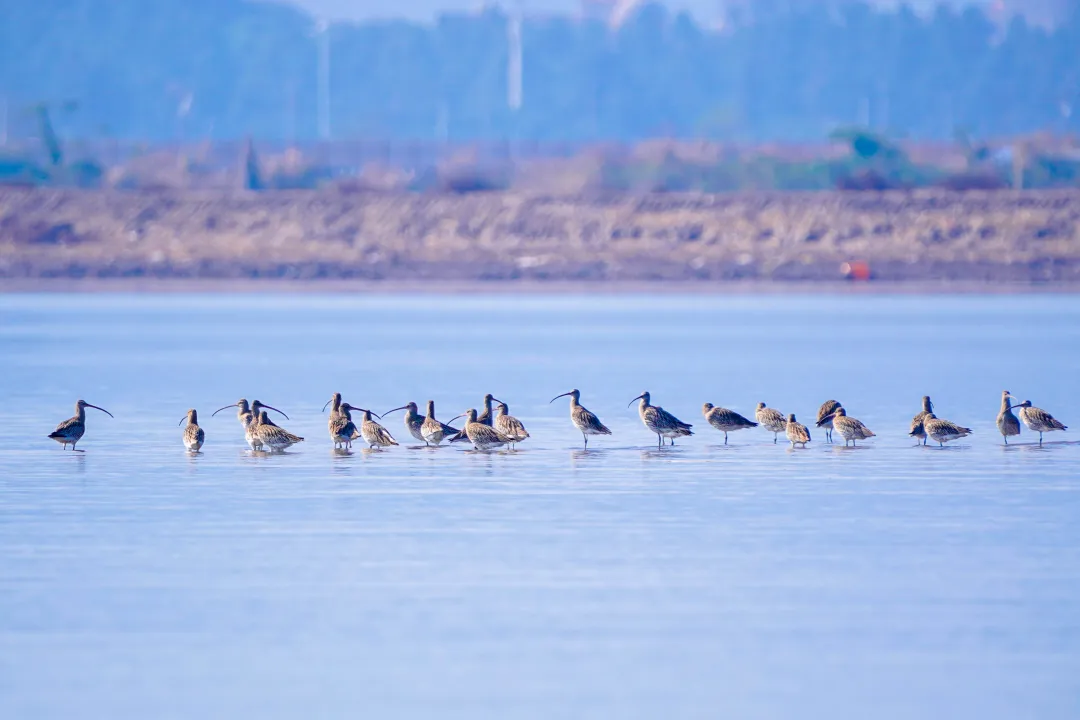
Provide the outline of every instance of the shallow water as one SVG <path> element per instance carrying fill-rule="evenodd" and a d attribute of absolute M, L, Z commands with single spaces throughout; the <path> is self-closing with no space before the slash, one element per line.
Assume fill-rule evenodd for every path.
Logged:
<path fill-rule="evenodd" d="M 1075 717 L 1080 695 L 1080 436 L 1055 432 L 1040 449 L 1027 432 L 1006 449 L 993 425 L 1002 388 L 1077 422 L 1080 296 L 676 296 L 492 297 L 428 296 L 9 295 L 0 298 L 0 695 L 10 717 L 503 717 Z M 404 446 L 374 453 L 334 454 L 320 409 L 332 391 L 376 411 L 432 397 L 445 420 L 494 392 L 534 436 L 512 454 L 416 449 L 395 414 L 384 421 Z M 829 446 L 819 430 L 807 451 L 792 451 L 761 429 L 733 433 L 728 446 L 700 417 L 705 400 L 750 414 L 759 399 L 809 421 L 822 401 L 833 396 L 879 434 L 858 449 Z M 285 455 L 251 457 L 233 412 L 210 413 L 241 396 L 264 400 L 290 413 L 280 424 L 308 439 Z M 905 431 L 923 393 L 933 396 L 940 415 L 975 428 L 973 436 L 945 449 L 915 447 Z M 627 403 L 645 388 L 657 403 L 695 425 L 696 435 L 661 451 Z M 614 432 L 582 451 L 564 400 L 547 400 L 574 387 Z M 87 434 L 74 454 L 44 437 L 80 397 L 111 410 L 115 420 L 89 409 Z M 194 405 L 209 438 L 201 455 L 185 454 L 176 422 Z"/>

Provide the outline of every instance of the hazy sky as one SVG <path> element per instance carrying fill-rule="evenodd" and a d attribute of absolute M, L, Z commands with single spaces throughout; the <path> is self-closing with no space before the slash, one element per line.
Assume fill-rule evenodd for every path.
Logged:
<path fill-rule="evenodd" d="M 384 0 L 275 0 L 299 5 L 315 14 L 320 14 L 332 19 L 397 18 L 407 18 L 429 20 L 441 12 L 451 10 L 461 11 L 474 9 L 484 5 L 483 0 L 401 0 L 391 3 Z M 576 13 L 581 6 L 581 0 L 500 0 L 499 4 L 509 8 L 517 4 L 528 10 L 545 13 Z M 669 0 L 668 6 L 688 9 L 704 21 L 710 21 L 716 18 L 725 0 Z M 906 0 L 914 7 L 937 5 L 938 0 Z M 951 0 L 956 4 L 984 4 L 993 0 Z M 902 0 L 877 0 L 878 5 L 896 6 Z M 805 2 L 813 2 L 816 0 L 801 0 Z"/>

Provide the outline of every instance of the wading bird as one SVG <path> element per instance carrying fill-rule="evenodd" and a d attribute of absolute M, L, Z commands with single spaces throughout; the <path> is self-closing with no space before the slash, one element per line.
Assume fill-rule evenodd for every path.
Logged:
<path fill-rule="evenodd" d="M 443 439 L 457 435 L 460 431 L 447 424 L 442 423 L 435 418 L 435 402 L 430 400 L 427 403 L 427 412 L 421 427 L 421 433 L 426 444 L 429 443 L 438 446 Z"/>
<path fill-rule="evenodd" d="M 421 442 L 428 444 L 423 435 L 422 428 L 424 421 L 424 417 L 418 414 L 418 405 L 414 402 L 410 402 L 405 405 L 383 413 L 383 417 L 388 414 L 401 410 L 405 410 L 404 423 L 407 430 L 414 438 Z"/>
<path fill-rule="evenodd" d="M 212 417 L 222 411 L 231 407 L 238 407 L 237 418 L 245 432 L 245 439 L 252 450 L 260 450 L 262 446 L 254 433 L 254 429 L 259 423 L 259 413 L 262 408 L 273 410 L 288 419 L 285 413 L 271 406 L 265 405 L 256 399 L 249 407 L 247 399 L 241 398 L 238 402 L 221 407 L 212 413 Z"/>
<path fill-rule="evenodd" d="M 789 414 L 785 424 L 785 430 L 786 436 L 793 448 L 797 445 L 801 445 L 804 449 L 807 443 L 811 441 L 811 436 L 806 426 L 797 422 L 794 414 Z"/>
<path fill-rule="evenodd" d="M 495 449 L 512 443 L 514 441 L 491 426 L 485 425 L 477 420 L 477 414 L 475 409 L 470 409 L 454 418 L 450 422 L 462 417 L 466 417 L 466 422 L 461 432 L 450 441 L 457 442 L 467 440 L 473 444 L 474 449 L 484 451 Z"/>
<path fill-rule="evenodd" d="M 1020 418 L 1029 429 L 1039 433 L 1039 444 L 1042 445 L 1044 432 L 1065 431 L 1067 427 L 1044 410 L 1033 406 L 1030 400 L 1026 400 L 1016 406 L 1020 411 Z"/>
<path fill-rule="evenodd" d="M 352 420 L 351 411 L 355 408 L 347 403 L 340 403 L 337 409 L 336 416 L 329 423 L 329 431 L 336 448 L 350 449 L 354 440 L 361 437 L 359 430 Z"/>
<path fill-rule="evenodd" d="M 518 418 L 508 415 L 508 406 L 504 403 L 500 402 L 497 409 L 498 411 L 495 417 L 493 427 L 502 434 L 511 439 L 511 448 L 515 447 L 516 443 L 524 440 L 530 436 L 523 424 Z"/>
<path fill-rule="evenodd" d="M 939 446 L 943 446 L 945 442 L 963 438 L 971 434 L 972 430 L 949 421 L 937 418 L 932 412 L 923 418 L 922 424 L 925 434 L 932 440 L 939 442 Z"/>
<path fill-rule="evenodd" d="M 297 443 L 303 442 L 304 438 L 293 434 L 278 426 L 269 419 L 266 411 L 259 409 L 257 417 L 257 423 L 253 422 L 255 437 L 261 447 L 268 447 L 274 452 L 280 452 Z M 257 400 L 253 405 L 253 409 L 259 404 Z M 256 449 L 253 444 L 252 449 Z"/>
<path fill-rule="evenodd" d="M 1012 412 L 1012 397 L 1009 391 L 1003 390 L 1001 400 L 1001 407 L 996 419 L 996 425 L 1004 439 L 1004 443 L 1007 445 L 1009 436 L 1018 436 L 1021 431 L 1020 422 Z"/>
<path fill-rule="evenodd" d="M 909 435 L 917 439 L 921 439 L 924 446 L 927 441 L 927 434 L 924 427 L 924 420 L 929 416 L 933 414 L 933 404 L 929 396 L 923 396 L 922 401 L 922 410 L 914 416 L 911 422 Z"/>
<path fill-rule="evenodd" d="M 841 404 L 835 400 L 828 400 L 820 406 L 817 414 L 816 423 L 817 427 L 824 428 L 828 442 L 832 442 L 833 427 L 832 416 L 841 408 Z"/>
<path fill-rule="evenodd" d="M 112 417 L 111 413 L 104 409 L 80 399 L 75 404 L 75 415 L 59 424 L 56 429 L 47 436 L 62 444 L 65 450 L 69 443 L 74 451 L 76 444 L 83 436 L 86 428 L 86 417 L 85 408 L 89 407 L 99 410 Z"/>
<path fill-rule="evenodd" d="M 575 389 L 569 392 L 559 395 L 552 399 L 549 404 L 562 397 L 570 396 L 570 414 L 573 425 L 583 434 L 585 448 L 587 449 L 589 435 L 612 435 L 611 430 L 601 423 L 597 416 L 579 403 L 580 395 L 579 390 Z"/>
<path fill-rule="evenodd" d="M 186 449 L 191 452 L 198 452 L 204 443 L 205 437 L 204 430 L 198 424 L 197 411 L 190 408 L 185 417 L 181 419 L 180 423 L 187 422 L 183 435 L 183 443 Z"/>
<path fill-rule="evenodd" d="M 382 447 L 395 446 L 399 444 L 387 430 L 378 423 L 371 419 L 373 414 L 380 418 L 382 417 L 369 410 L 360 408 L 355 408 L 363 413 L 363 416 L 360 428 L 361 437 L 368 444 L 370 449 L 381 449 Z"/>
<path fill-rule="evenodd" d="M 708 423 L 716 429 L 724 433 L 725 446 L 728 442 L 728 433 L 747 428 L 757 427 L 758 423 L 751 421 L 734 411 L 721 407 L 717 407 L 710 403 L 703 403 L 703 414 Z"/>
<path fill-rule="evenodd" d="M 765 403 L 758 402 L 755 412 L 755 418 L 759 424 L 769 431 L 774 432 L 774 444 L 777 443 L 778 434 L 786 430 L 786 421 L 782 413 L 776 409 L 767 407 Z"/>
<path fill-rule="evenodd" d="M 831 421 L 833 429 L 839 432 L 845 440 L 845 448 L 850 441 L 854 447 L 857 440 L 864 440 L 876 435 L 860 421 L 854 418 L 847 416 L 846 411 L 843 407 L 838 407 L 835 412 L 825 419 Z M 821 422 L 818 426 L 823 426 Z"/>
<path fill-rule="evenodd" d="M 663 438 L 669 438 L 672 446 L 674 443 L 674 438 L 693 435 L 692 425 L 683 422 L 659 406 L 650 405 L 650 392 L 646 391 L 629 402 L 628 407 L 640 399 L 639 415 L 644 425 L 652 432 L 658 435 L 658 447 L 663 446 Z"/>

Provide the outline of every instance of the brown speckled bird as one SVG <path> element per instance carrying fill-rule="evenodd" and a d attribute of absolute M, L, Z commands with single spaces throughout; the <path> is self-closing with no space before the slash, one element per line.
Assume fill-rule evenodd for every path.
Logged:
<path fill-rule="evenodd" d="M 758 423 L 749 420 L 740 414 L 730 409 L 715 406 L 711 403 L 703 403 L 703 414 L 708 423 L 716 429 L 724 433 L 724 444 L 728 444 L 728 433 L 747 428 L 757 427 Z"/>
<path fill-rule="evenodd" d="M 806 426 L 797 422 L 794 414 L 789 414 L 785 424 L 785 428 L 786 436 L 793 448 L 797 445 L 801 445 L 804 449 L 807 443 L 811 441 L 811 436 Z"/>
<path fill-rule="evenodd" d="M 281 452 L 293 445 L 304 441 L 304 438 L 291 433 L 273 423 L 268 417 L 266 410 L 259 409 L 257 417 L 257 424 L 253 423 L 250 427 L 254 427 L 252 433 L 255 439 L 261 447 L 268 447 L 274 452 Z M 259 404 L 257 400 L 253 405 L 253 409 Z"/>
<path fill-rule="evenodd" d="M 75 415 L 59 424 L 48 437 L 62 444 L 65 450 L 70 443 L 72 450 L 75 450 L 76 443 L 83 437 L 86 427 L 86 417 L 85 408 L 89 407 L 99 410 L 112 417 L 111 413 L 104 409 L 80 399 L 75 404 Z"/>
<path fill-rule="evenodd" d="M 764 402 L 758 402 L 755 412 L 755 418 L 760 425 L 769 431 L 774 432 L 774 445 L 778 440 L 778 434 L 786 431 L 786 420 L 783 414 L 776 409 L 767 407 Z"/>
<path fill-rule="evenodd" d="M 1008 390 L 1002 391 L 1001 406 L 999 413 L 996 419 L 996 425 L 1004 439 L 1004 443 L 1007 445 L 1009 436 L 1018 436 L 1021 431 L 1020 422 L 1012 412 L 1012 396 Z"/>
<path fill-rule="evenodd" d="M 423 435 L 422 430 L 424 419 L 418 412 L 418 405 L 414 402 L 410 402 L 404 405 L 383 413 L 383 418 L 387 414 L 401 410 L 405 410 L 404 424 L 408 432 L 418 441 L 428 444 Z"/>
<path fill-rule="evenodd" d="M 847 416 L 846 411 L 843 407 L 839 407 L 832 415 L 828 416 L 825 420 L 830 420 L 834 429 L 839 432 L 845 440 L 845 448 L 850 441 L 854 447 L 857 440 L 867 439 L 876 435 L 860 421 L 854 418 Z M 821 421 L 818 426 L 822 426 Z"/>
<path fill-rule="evenodd" d="M 1059 431 L 1066 431 L 1067 427 L 1044 410 L 1033 406 L 1030 400 L 1026 400 L 1016 406 L 1020 411 L 1020 418 L 1029 429 L 1039 433 L 1039 444 L 1042 445 L 1044 432 Z"/>
<path fill-rule="evenodd" d="M 380 449 L 383 447 L 395 446 L 399 444 L 385 428 L 372 419 L 373 412 L 369 410 L 360 408 L 355 408 L 363 412 L 363 418 L 360 427 L 360 432 L 363 439 L 371 449 Z"/>
<path fill-rule="evenodd" d="M 337 448 L 350 449 L 353 441 L 361 437 L 359 430 L 351 418 L 351 411 L 357 409 L 347 403 L 339 403 L 334 418 L 329 421 L 329 433 Z"/>
<path fill-rule="evenodd" d="M 924 417 L 922 424 L 926 435 L 931 439 L 938 442 L 940 446 L 949 441 L 963 438 L 971 434 L 972 430 L 949 421 L 937 418 L 933 412 Z"/>
<path fill-rule="evenodd" d="M 499 402 L 495 418 L 493 427 L 502 434 L 511 439 L 511 447 L 512 449 L 517 443 L 531 437 L 521 421 L 514 417 L 508 414 L 508 407 L 504 402 Z"/>
<path fill-rule="evenodd" d="M 923 396 L 922 401 L 922 410 L 914 416 L 911 422 L 909 436 L 922 440 L 924 445 L 927 441 L 927 434 L 924 428 L 924 419 L 933 413 L 933 404 L 928 396 Z"/>
<path fill-rule="evenodd" d="M 198 424 L 197 411 L 194 409 L 189 409 L 185 417 L 181 419 L 180 423 L 187 422 L 183 435 L 183 443 L 186 449 L 190 452 L 198 452 L 204 443 L 205 439 L 205 435 L 204 431 Z"/>
<path fill-rule="evenodd" d="M 572 423 L 583 435 L 585 447 L 587 449 L 589 435 L 612 435 L 611 430 L 601 423 L 597 416 L 579 403 L 580 395 L 579 390 L 575 389 L 569 392 L 561 394 L 552 399 L 549 404 L 562 397 L 570 396 L 570 412 Z"/>
<path fill-rule="evenodd" d="M 833 416 L 842 406 L 837 400 L 826 400 L 820 407 L 817 414 L 816 423 L 817 427 L 825 429 L 827 442 L 832 442 L 833 428 Z"/>
<path fill-rule="evenodd" d="M 456 436 L 460 431 L 447 424 L 443 423 L 435 418 L 435 402 L 430 400 L 427 403 L 427 412 L 425 417 L 421 426 L 421 433 L 425 442 L 438 446 L 443 439 Z"/>
<path fill-rule="evenodd" d="M 477 420 L 477 414 L 475 409 L 470 409 L 453 419 L 465 417 L 466 422 L 460 434 L 461 437 L 456 436 L 449 442 L 459 442 L 466 439 L 473 444 L 474 449 L 484 451 L 495 449 L 511 443 L 514 441 L 491 426 L 485 425 Z"/>
<path fill-rule="evenodd" d="M 693 435 L 691 424 L 684 423 L 661 407 L 651 405 L 651 397 L 649 391 L 645 392 L 633 399 L 630 403 L 640 400 L 639 409 L 639 415 L 644 425 L 652 432 L 658 435 L 658 447 L 663 446 L 663 438 L 668 438 L 674 446 L 674 438 Z"/>

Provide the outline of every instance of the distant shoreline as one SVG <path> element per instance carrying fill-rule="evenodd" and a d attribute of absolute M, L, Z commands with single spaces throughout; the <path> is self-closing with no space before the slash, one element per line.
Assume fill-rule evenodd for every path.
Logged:
<path fill-rule="evenodd" d="M 251 280 L 213 279 L 52 279 L 34 278 L 12 279 L 0 278 L 0 294 L 121 294 L 125 293 L 182 294 L 338 294 L 383 295 L 440 294 L 451 295 L 612 295 L 683 294 L 728 295 L 810 294 L 933 295 L 1080 294 L 1080 283 L 1072 282 L 898 281 L 724 281 L 634 281 L 510 281 L 442 282 L 379 280 L 374 281 L 318 280 L 304 281 L 273 279 Z"/>
<path fill-rule="evenodd" d="M 1080 286 L 1080 190 L 956 192 L 940 191 L 701 194 L 683 193 L 549 195 L 509 191 L 460 194 L 316 191 L 213 193 L 178 190 L 139 192 L 0 188 L 0 287 L 121 287 L 155 291 L 168 287 L 205 287 L 242 291 L 263 288 L 326 291 L 332 288 L 360 291 L 521 292 L 615 292 L 644 289 L 650 292 L 740 292 L 869 288 L 896 292 L 1031 291 Z M 849 284 L 848 276 L 870 277 Z"/>

